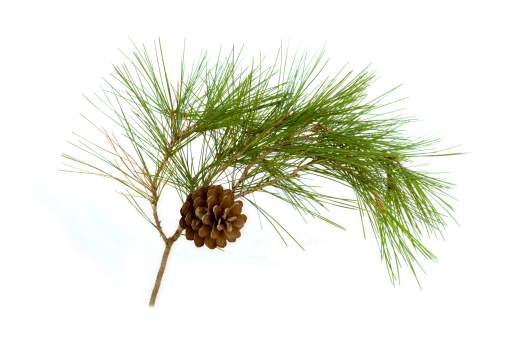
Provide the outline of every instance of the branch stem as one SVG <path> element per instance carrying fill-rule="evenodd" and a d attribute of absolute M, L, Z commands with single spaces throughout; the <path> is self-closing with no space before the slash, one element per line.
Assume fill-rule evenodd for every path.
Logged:
<path fill-rule="evenodd" d="M 156 299 L 160 286 L 167 262 L 168 257 L 172 246 L 175 241 L 179 238 L 183 230 L 179 225 L 178 228 L 173 236 L 167 239 L 165 249 L 163 254 L 161 264 L 157 276 L 150 300 L 149 307 L 154 307 Z"/>

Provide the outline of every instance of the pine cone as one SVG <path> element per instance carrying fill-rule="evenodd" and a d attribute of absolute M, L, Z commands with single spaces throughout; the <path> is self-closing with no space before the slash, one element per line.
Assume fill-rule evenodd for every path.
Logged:
<path fill-rule="evenodd" d="M 187 240 L 194 240 L 196 247 L 202 247 L 205 243 L 208 248 L 213 249 L 217 247 L 225 248 L 227 241 L 234 242 L 241 236 L 240 230 L 244 225 L 247 219 L 246 215 L 241 214 L 243 204 L 241 200 L 234 201 L 234 195 L 231 189 L 224 190 L 222 186 L 203 187 L 196 190 L 187 196 L 187 199 L 180 210 L 182 216 L 179 223 L 181 228 L 186 229 L 186 236 Z"/>

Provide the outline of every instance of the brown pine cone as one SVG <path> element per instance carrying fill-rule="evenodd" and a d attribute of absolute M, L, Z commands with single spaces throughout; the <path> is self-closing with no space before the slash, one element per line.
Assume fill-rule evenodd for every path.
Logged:
<path fill-rule="evenodd" d="M 202 247 L 204 244 L 211 249 L 218 247 L 224 248 L 228 242 L 235 242 L 241 235 L 240 230 L 244 225 L 247 219 L 246 215 L 241 214 L 243 204 L 241 200 L 234 201 L 234 195 L 231 189 L 224 190 L 222 186 L 203 187 L 196 190 L 187 196 L 187 199 L 180 210 L 182 217 L 179 223 L 181 228 L 186 229 L 186 239 L 193 240 L 197 247 Z"/>

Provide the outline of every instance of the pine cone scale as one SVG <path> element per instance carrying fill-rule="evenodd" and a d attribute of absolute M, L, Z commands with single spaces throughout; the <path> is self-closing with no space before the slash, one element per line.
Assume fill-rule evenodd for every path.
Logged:
<path fill-rule="evenodd" d="M 192 240 L 194 239 L 195 231 L 191 228 L 187 227 L 186 232 L 186 239 L 188 240 Z"/>
<path fill-rule="evenodd" d="M 226 239 L 230 242 L 235 242 L 236 238 L 233 233 L 228 231 L 224 231 L 224 233 L 226 237 Z"/>
<path fill-rule="evenodd" d="M 213 249 L 217 247 L 217 245 L 215 239 L 212 239 L 212 238 L 208 236 L 209 237 L 205 237 L 205 243 L 208 248 Z"/>
<path fill-rule="evenodd" d="M 215 224 L 212 228 L 212 230 L 210 234 L 210 237 L 215 240 L 218 238 L 219 230 L 218 230 L 216 225 Z"/>
<path fill-rule="evenodd" d="M 207 197 L 207 203 L 208 209 L 214 210 L 212 209 L 218 204 L 218 200 L 217 196 L 212 196 L 214 195 Z"/>
<path fill-rule="evenodd" d="M 193 219 L 191 224 L 191 228 L 195 231 L 197 231 L 201 228 L 202 224 L 200 220 L 198 219 Z"/>
<path fill-rule="evenodd" d="M 199 233 L 199 236 L 204 238 L 205 237 L 209 236 L 211 232 L 211 227 L 207 225 L 203 225 L 199 230 L 198 235 Z"/>
<path fill-rule="evenodd" d="M 193 207 L 194 209 L 198 209 L 200 207 L 204 207 L 206 204 L 205 200 L 202 198 L 200 197 L 195 200 L 194 199 Z"/>
<path fill-rule="evenodd" d="M 223 232 L 219 232 L 217 239 L 216 238 L 217 246 L 224 248 L 225 247 L 227 243 L 227 239 L 225 233 L 225 232 L 221 231 Z"/>
<path fill-rule="evenodd" d="M 203 207 L 200 207 L 195 210 L 195 216 L 199 218 L 201 221 L 203 218 L 207 213 L 207 208 Z"/>
<path fill-rule="evenodd" d="M 214 215 L 210 213 L 206 213 L 208 214 L 205 214 L 202 220 L 205 225 L 211 226 L 213 225 L 215 220 L 214 219 Z"/>
<path fill-rule="evenodd" d="M 213 213 L 216 219 L 217 218 L 218 220 L 219 216 L 220 215 L 221 215 L 223 210 L 222 209 L 219 205 L 217 205 L 213 207 Z"/>
<path fill-rule="evenodd" d="M 193 218 L 192 213 L 193 213 L 193 209 L 191 213 L 190 211 L 187 215 L 186 213 L 185 221 L 187 226 L 190 226 Z"/>
<path fill-rule="evenodd" d="M 204 244 L 205 240 L 206 239 L 197 235 L 195 236 L 194 237 L 194 242 L 197 247 L 202 247 Z"/>
<path fill-rule="evenodd" d="M 185 219 L 183 216 L 181 219 L 180 217 L 179 225 L 182 229 L 186 229 L 187 227 L 185 220 Z"/>

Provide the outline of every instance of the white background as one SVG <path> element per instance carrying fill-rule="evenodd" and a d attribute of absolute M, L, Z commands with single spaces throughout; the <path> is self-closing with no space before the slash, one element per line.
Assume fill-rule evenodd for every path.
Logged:
<path fill-rule="evenodd" d="M 0 336 L 9 337 L 311 337 L 506 337 L 506 246 L 505 119 L 506 69 L 505 33 L 507 29 L 502 1 L 427 1 L 419 3 L 403 1 L 269 1 L 59 1 L 4 1 L 0 13 L 1 158 L 0 275 Z M 326 44 L 326 56 L 332 60 L 325 71 L 332 75 L 349 61 L 348 69 L 359 70 L 371 63 L 381 77 L 371 89 L 374 94 L 404 83 L 392 98 L 410 97 L 402 103 L 403 113 L 420 119 L 412 131 L 445 138 L 440 147 L 462 145 L 457 149 L 471 154 L 430 160 L 429 169 L 447 173 L 438 175 L 458 185 L 453 191 L 455 215 L 460 225 L 450 222 L 444 240 L 427 239 L 423 242 L 438 258 L 438 263 L 421 260 L 425 273 L 419 271 L 421 291 L 408 269 L 402 271 L 401 286 L 392 287 L 371 230 L 364 240 L 358 213 L 339 209 L 327 215 L 347 228 L 347 232 L 310 219 L 307 225 L 289 207 L 258 196 L 306 248 L 304 252 L 289 240 L 287 248 L 265 220 L 262 229 L 252 209 L 241 239 L 224 252 L 196 248 L 184 239 L 174 244 L 155 309 L 147 306 L 163 250 L 161 237 L 116 192 L 114 183 L 102 178 L 58 172 L 63 166 L 62 151 L 78 155 L 66 142 L 75 139 L 71 132 L 90 131 L 80 112 L 99 121 L 101 117 L 81 95 L 98 91 L 114 65 L 126 61 L 117 48 L 129 54 L 133 50 L 130 40 L 150 47 L 160 37 L 171 64 L 178 66 L 185 37 L 189 61 L 206 48 L 215 57 L 221 44 L 224 49 L 245 44 L 245 55 L 275 54 L 281 41 L 312 50 Z M 168 190 L 160 213 L 168 233 L 175 230 L 180 204 Z"/>

